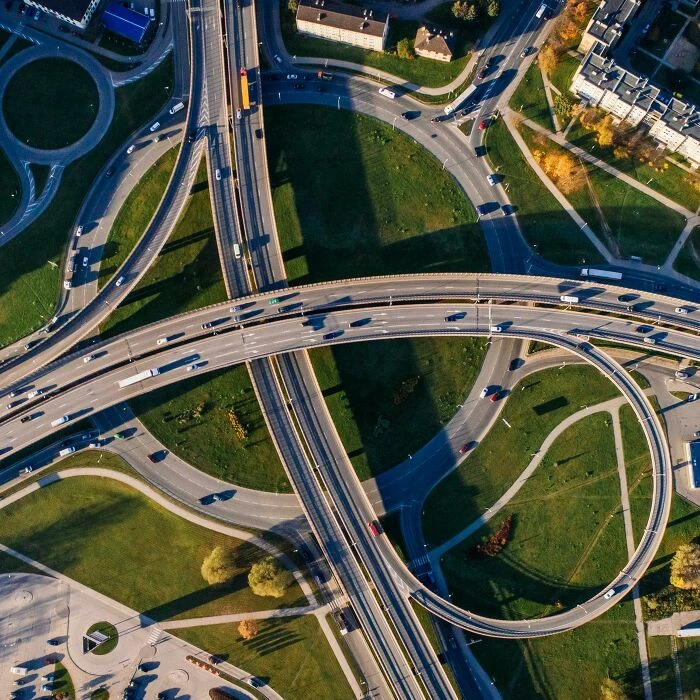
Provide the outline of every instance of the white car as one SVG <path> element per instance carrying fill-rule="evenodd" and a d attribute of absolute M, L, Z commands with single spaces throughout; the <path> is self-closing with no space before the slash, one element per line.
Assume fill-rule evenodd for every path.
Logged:
<path fill-rule="evenodd" d="M 676 307 L 675 309 L 675 313 L 684 315 L 689 313 L 689 310 L 685 307 Z"/>
<path fill-rule="evenodd" d="M 221 173 L 220 169 L 217 168 L 215 172 L 215 177 L 217 181 L 220 181 L 221 179 Z"/>
<path fill-rule="evenodd" d="M 128 154 L 132 154 L 135 149 L 135 144 L 132 144 L 127 148 L 126 153 Z"/>
<path fill-rule="evenodd" d="M 279 64 L 283 63 L 282 62 L 282 58 L 278 55 L 274 55 L 274 60 Z"/>
<path fill-rule="evenodd" d="M 116 282 L 116 286 L 119 287 L 123 283 L 125 278 L 124 276 L 120 276 L 117 280 Z"/>
<path fill-rule="evenodd" d="M 64 289 L 69 290 L 72 288 L 72 284 L 70 280 L 65 280 L 63 284 L 64 288 Z"/>
<path fill-rule="evenodd" d="M 698 393 L 693 393 L 695 394 L 690 394 L 687 399 L 688 402 L 692 402 L 698 400 L 698 399 L 700 396 L 700 394 Z"/>
<path fill-rule="evenodd" d="M 297 74 L 288 74 L 287 77 L 288 80 L 297 80 L 298 78 Z"/>
<path fill-rule="evenodd" d="M 83 358 L 83 363 L 87 363 L 93 360 L 94 359 L 94 355 L 88 355 Z"/>
<path fill-rule="evenodd" d="M 497 182 L 496 176 L 492 174 L 488 174 L 487 176 L 487 180 L 490 186 L 494 186 L 498 183 Z"/>
<path fill-rule="evenodd" d="M 241 120 L 242 116 L 242 112 L 241 109 L 237 109 L 236 114 L 236 116 L 237 120 Z"/>
<path fill-rule="evenodd" d="M 152 133 L 156 131 L 160 126 L 160 124 L 159 122 L 155 122 L 150 128 L 149 126 L 149 131 Z"/>
<path fill-rule="evenodd" d="M 496 326 L 491 326 L 490 328 L 490 332 L 493 333 L 498 333 L 502 332 L 502 326 L 498 325 Z"/>
<path fill-rule="evenodd" d="M 82 260 L 82 265 L 83 267 L 87 267 L 89 261 L 87 256 L 84 256 Z"/>
<path fill-rule="evenodd" d="M 604 598 L 606 600 L 608 600 L 612 598 L 615 594 L 615 590 L 616 589 L 612 588 L 605 593 Z"/>
<path fill-rule="evenodd" d="M 195 363 L 188 366 L 187 365 L 186 371 L 189 372 L 196 370 L 199 368 L 199 364 Z"/>
<path fill-rule="evenodd" d="M 37 390 L 32 390 L 34 391 L 30 391 L 27 395 L 27 398 L 30 399 L 35 397 L 39 395 L 41 391 Z"/>
<path fill-rule="evenodd" d="M 79 225 L 76 230 L 76 236 L 79 237 L 82 235 L 83 231 L 83 226 L 81 225 Z"/>
<path fill-rule="evenodd" d="M 98 440 L 97 440 L 89 443 L 89 448 L 93 448 L 93 449 L 97 448 L 101 446 L 101 442 Z"/>
<path fill-rule="evenodd" d="M 156 342 L 157 345 L 162 345 L 168 342 L 168 338 L 166 337 L 161 337 L 163 338 L 158 338 Z"/>
<path fill-rule="evenodd" d="M 480 393 L 479 397 L 483 399 L 484 398 L 488 395 L 489 391 L 488 387 L 484 387 Z"/>
<path fill-rule="evenodd" d="M 19 475 L 27 474 L 32 472 L 33 469 L 30 465 L 19 470 Z"/>

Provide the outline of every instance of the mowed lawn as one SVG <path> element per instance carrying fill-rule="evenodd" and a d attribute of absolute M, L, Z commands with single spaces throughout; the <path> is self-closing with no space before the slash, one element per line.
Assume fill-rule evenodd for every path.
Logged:
<path fill-rule="evenodd" d="M 281 600 L 254 596 L 247 587 L 247 574 L 251 565 L 265 556 L 264 552 L 245 542 L 213 532 L 174 515 L 129 486 L 106 478 L 94 477 L 74 477 L 42 488 L 0 511 L 0 542 L 104 594 L 157 620 L 223 614 L 304 604 L 304 597 L 295 583 Z M 208 586 L 201 577 L 200 568 L 203 559 L 216 544 L 235 548 L 239 563 L 239 573 L 230 585 L 220 588 Z M 65 460 L 63 467 L 70 468 L 70 460 Z"/>
<path fill-rule="evenodd" d="M 108 159 L 134 129 L 146 122 L 167 100 L 172 82 L 172 59 L 169 57 L 147 76 L 140 80 L 117 90 L 115 116 L 107 133 L 95 149 L 73 163 L 64 171 L 59 191 L 45 213 L 18 236 L 0 249 L 0 269 L 4 270 L 0 278 L 0 345 L 5 345 L 22 337 L 40 326 L 53 315 L 61 282 L 63 267 L 62 262 L 68 240 L 68 232 L 74 224 L 79 209 L 100 170 Z"/>
<path fill-rule="evenodd" d="M 613 579 L 627 560 L 624 542 L 624 526 L 620 509 L 620 491 L 610 413 L 604 412 L 585 417 L 566 429 L 555 441 L 535 471 L 510 502 L 481 529 L 446 553 L 441 564 L 454 603 L 482 614 L 515 618 L 526 618 L 550 614 L 583 602 Z M 480 558 L 473 553 L 474 546 L 492 536 L 508 516 L 513 516 L 512 536 L 504 550 L 497 556 Z"/>
<path fill-rule="evenodd" d="M 397 465 L 435 436 L 452 417 L 470 390 L 483 362 L 488 343 L 482 338 L 418 338 L 410 340 L 392 340 L 314 349 L 310 353 L 315 372 L 344 446 L 361 480 L 375 476 Z"/>
<path fill-rule="evenodd" d="M 430 546 L 435 546 L 455 535 L 493 504 L 507 489 L 528 464 L 547 436 L 564 419 L 587 405 L 593 405 L 618 395 L 616 387 L 592 367 L 571 365 L 562 368 L 547 369 L 528 376 L 522 380 L 505 399 L 506 403 L 501 415 L 511 427 L 499 419 L 482 442 L 448 477 L 441 481 L 427 497 L 424 507 L 423 525 L 426 541 Z"/>
<path fill-rule="evenodd" d="M 104 286 L 126 259 L 146 229 L 161 200 L 175 165 L 180 147 L 174 147 L 161 156 L 158 160 L 143 176 L 139 182 L 131 191 L 116 216 L 104 248 L 100 263 L 98 287 Z"/>
<path fill-rule="evenodd" d="M 189 628 L 177 630 L 176 636 L 213 654 L 217 654 L 235 665 L 260 678 L 288 700 L 307 700 L 311 698 L 330 698 L 341 700 L 351 700 L 353 694 L 315 617 L 309 616 L 259 621 L 259 634 L 248 642 L 241 638 L 235 624 L 223 624 Z"/>
<path fill-rule="evenodd" d="M 173 232 L 153 264 L 136 287 L 102 325 L 100 330 L 102 337 L 110 337 L 173 315 L 225 300 L 226 293 L 221 270 L 213 224 L 208 187 L 206 165 L 202 159 L 191 195 Z"/>
<path fill-rule="evenodd" d="M 133 399 L 129 403 L 149 431 L 173 452 L 195 467 L 220 479 L 240 486 L 274 492 L 291 492 L 291 488 L 269 434 L 245 366 L 238 366 L 225 370 L 193 377 Z M 231 422 L 230 411 L 234 412 L 237 419 L 245 430 L 245 436 L 237 435 Z"/>
<path fill-rule="evenodd" d="M 509 102 L 509 106 L 525 118 L 533 121 L 547 129 L 553 129 L 552 120 L 546 97 L 542 75 L 537 61 L 533 61 L 515 90 Z"/>
<path fill-rule="evenodd" d="M 266 109 L 268 157 L 276 219 L 288 277 L 294 283 L 339 279 L 356 276 L 418 272 L 483 271 L 490 269 L 482 233 L 470 202 L 435 158 L 400 132 L 369 117 L 322 107 L 289 106 Z"/>

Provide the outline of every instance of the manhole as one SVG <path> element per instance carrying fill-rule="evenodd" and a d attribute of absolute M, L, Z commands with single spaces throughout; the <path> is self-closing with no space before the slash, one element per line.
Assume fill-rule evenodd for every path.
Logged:
<path fill-rule="evenodd" d="M 168 675 L 168 679 L 173 682 L 178 683 L 183 683 L 189 681 L 189 675 L 184 669 L 178 669 L 173 671 Z"/>

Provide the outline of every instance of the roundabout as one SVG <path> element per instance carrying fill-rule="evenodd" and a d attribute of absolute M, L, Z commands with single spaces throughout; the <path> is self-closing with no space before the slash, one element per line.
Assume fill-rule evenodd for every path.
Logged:
<path fill-rule="evenodd" d="M 84 52 L 67 46 L 58 51 L 45 45 L 22 50 L 6 62 L 0 75 L 0 95 L 2 102 L 0 113 L 0 138 L 10 159 L 15 162 L 22 161 L 46 165 L 58 164 L 65 166 L 93 149 L 104 136 L 112 120 L 115 107 L 115 96 L 108 74 L 97 60 Z M 57 89 L 51 87 L 59 77 L 62 83 L 72 82 L 71 95 L 59 95 Z"/>

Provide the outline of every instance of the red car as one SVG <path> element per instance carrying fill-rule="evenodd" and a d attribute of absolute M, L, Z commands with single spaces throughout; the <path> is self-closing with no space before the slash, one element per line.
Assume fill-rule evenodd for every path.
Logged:
<path fill-rule="evenodd" d="M 474 441 L 470 441 L 466 443 L 460 448 L 460 454 L 464 455 L 465 454 L 476 446 L 476 442 Z"/>
<path fill-rule="evenodd" d="M 486 118 L 479 123 L 479 128 L 480 130 L 484 130 L 488 128 L 489 122 Z"/>
<path fill-rule="evenodd" d="M 496 402 L 501 396 L 501 391 L 497 391 L 489 397 L 489 400 L 492 402 Z"/>
<path fill-rule="evenodd" d="M 372 521 L 368 523 L 368 526 L 373 536 L 377 537 L 380 533 L 380 532 L 379 528 L 376 522 Z"/>

